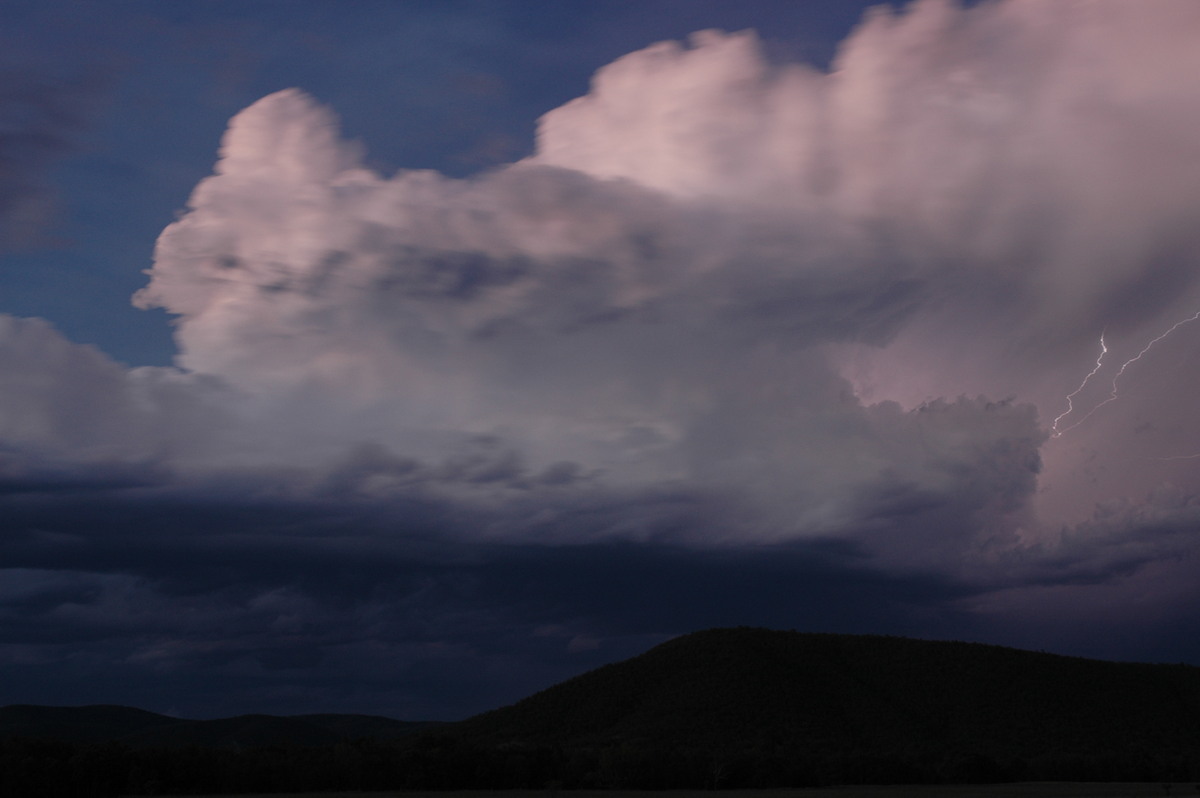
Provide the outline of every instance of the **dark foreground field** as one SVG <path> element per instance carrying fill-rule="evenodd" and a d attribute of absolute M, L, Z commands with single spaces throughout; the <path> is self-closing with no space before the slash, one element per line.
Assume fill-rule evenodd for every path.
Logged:
<path fill-rule="evenodd" d="M 1030 782 L 993 785 L 934 785 L 862 786 L 772 790 L 584 791 L 521 790 L 489 791 L 420 792 L 414 791 L 300 793 L 292 794 L 255 794 L 197 796 L 193 798 L 692 798 L 856 798 L 1157 798 L 1161 796 L 1200 796 L 1200 784 L 1137 783 Z"/>

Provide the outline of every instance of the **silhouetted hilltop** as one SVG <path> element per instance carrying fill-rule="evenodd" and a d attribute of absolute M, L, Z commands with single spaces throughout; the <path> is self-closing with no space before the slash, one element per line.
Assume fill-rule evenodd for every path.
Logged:
<path fill-rule="evenodd" d="M 511 706 L 458 723 L 453 732 L 479 745 L 707 752 L 717 756 L 827 760 L 859 755 L 918 766 L 950 759 L 1002 768 L 1007 763 L 1072 760 L 1115 763 L 1200 761 L 1200 667 L 1105 662 L 970 643 L 924 641 L 894 637 L 815 634 L 742 628 L 704 631 L 671 640 L 638 657 L 601 668 L 538 693 Z"/>

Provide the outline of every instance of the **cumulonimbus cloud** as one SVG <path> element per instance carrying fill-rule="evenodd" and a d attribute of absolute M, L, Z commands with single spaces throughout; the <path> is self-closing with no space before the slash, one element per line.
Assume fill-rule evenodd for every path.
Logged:
<path fill-rule="evenodd" d="M 170 443 L 170 425 L 152 436 L 177 464 L 300 469 L 302 489 L 371 497 L 431 495 L 504 509 L 495 527 L 513 536 L 558 527 L 519 507 L 551 503 L 563 512 L 641 491 L 722 497 L 718 520 L 681 535 L 695 539 L 771 541 L 848 534 L 901 561 L 1016 545 L 1039 526 L 1030 502 L 1049 484 L 1076 520 L 1091 516 L 1084 465 L 1099 447 L 1149 440 L 1131 420 L 1150 406 L 1132 393 L 1071 438 L 1051 438 L 1050 423 L 1091 362 L 1100 331 L 1132 348 L 1200 302 L 1196 272 L 1200 98 L 1193 85 L 1200 13 L 1193 4 L 1007 0 L 964 9 L 947 0 L 920 0 L 902 12 L 874 10 L 844 45 L 831 72 L 766 60 L 753 33 L 707 32 L 628 55 L 598 72 L 590 92 L 541 119 L 536 153 L 503 169 L 460 181 L 422 170 L 382 176 L 364 166 L 360 147 L 341 138 L 334 113 L 297 89 L 267 96 L 232 119 L 215 169 L 159 239 L 150 281 L 135 300 L 176 314 L 180 371 L 154 373 L 172 383 L 203 378 L 226 393 L 206 398 L 237 431 L 214 443 Z M 1138 490 L 1186 472 L 1163 459 Z M 1135 470 L 1112 461 L 1108 486 Z M 1164 375 L 1145 369 L 1140 385 L 1160 385 Z"/>
<path fill-rule="evenodd" d="M 232 119 L 214 171 L 159 240 L 149 283 L 135 301 L 176 315 L 177 367 L 128 369 L 36 320 L 0 316 L 0 620 L 6 681 L 45 701 L 97 699 L 171 706 L 185 684 L 193 713 L 354 709 L 441 718 L 483 710 L 682 630 L 737 623 L 979 639 L 1098 656 L 1194 659 L 1200 436 L 1196 352 L 1200 304 L 1199 6 L 1192 0 L 997 0 L 962 8 L 948 0 L 919 0 L 903 11 L 875 10 L 844 44 L 831 72 L 765 59 L 753 33 L 707 33 L 633 53 L 598 71 L 589 93 L 542 118 L 536 151 L 518 163 L 464 180 L 418 170 L 382 175 L 364 166 L 362 148 L 341 138 L 334 112 L 296 89 L 267 96 Z"/>

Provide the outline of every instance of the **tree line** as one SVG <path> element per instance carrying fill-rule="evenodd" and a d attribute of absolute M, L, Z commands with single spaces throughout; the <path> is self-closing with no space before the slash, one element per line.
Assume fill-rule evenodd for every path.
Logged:
<path fill-rule="evenodd" d="M 838 784 L 993 783 L 1020 781 L 1200 781 L 1200 754 L 1138 752 L 1046 753 L 1037 757 L 999 760 L 983 752 L 927 752 L 909 754 L 863 751 L 821 752 L 781 748 L 715 751 L 621 744 L 576 748 L 533 745 L 482 746 L 448 734 L 426 733 L 402 742 L 360 740 L 322 747 L 271 746 L 237 749 L 204 747 L 136 748 L 117 743 L 78 743 L 11 737 L 0 741 L 0 794 L 68 798 L 114 798 L 127 795 L 413 790 L 590 789 L 724 789 L 810 787 Z"/>

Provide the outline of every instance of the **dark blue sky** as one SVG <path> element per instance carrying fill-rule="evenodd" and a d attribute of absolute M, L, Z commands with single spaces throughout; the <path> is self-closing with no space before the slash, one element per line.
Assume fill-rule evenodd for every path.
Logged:
<path fill-rule="evenodd" d="M 121 703 L 198 718 L 246 713 L 365 712 L 416 720 L 464 718 L 691 630 L 736 625 L 974 640 L 1095 657 L 1200 663 L 1200 427 L 1192 399 L 1200 388 L 1200 89 L 1200 12 L 1191 0 L 1017 0 L 893 3 L 859 24 L 869 4 L 844 0 L 415 0 L 331 2 L 0 2 L 0 703 Z"/>

